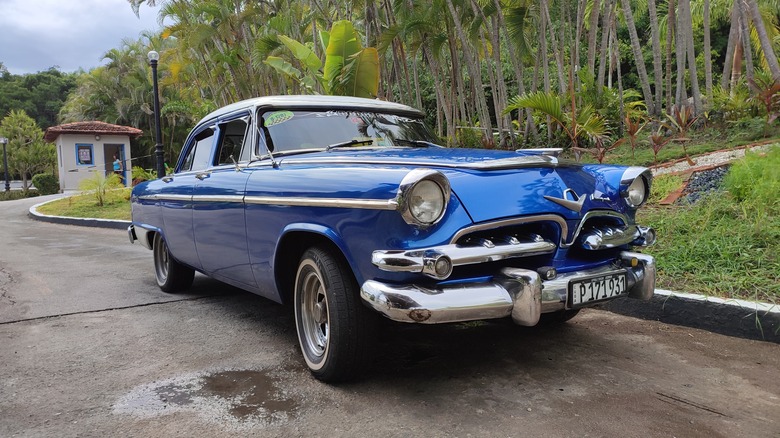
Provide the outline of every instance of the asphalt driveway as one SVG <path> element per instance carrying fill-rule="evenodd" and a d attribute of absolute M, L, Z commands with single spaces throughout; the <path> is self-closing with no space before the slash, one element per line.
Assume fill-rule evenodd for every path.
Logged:
<path fill-rule="evenodd" d="M 151 252 L 138 245 L 129 245 L 126 232 L 37 222 L 27 218 L 27 208 L 41 199 L 0 202 L 0 436 L 475 436 L 670 436 L 685 437 L 780 436 L 780 344 L 744 339 L 591 309 L 560 328 L 524 329 L 503 321 L 426 327 L 387 324 L 382 336 L 376 339 L 377 352 L 365 379 L 354 383 L 330 387 L 311 378 L 298 351 L 291 312 L 286 308 L 197 275 L 193 290 L 184 296 L 160 293 L 153 280 Z"/>

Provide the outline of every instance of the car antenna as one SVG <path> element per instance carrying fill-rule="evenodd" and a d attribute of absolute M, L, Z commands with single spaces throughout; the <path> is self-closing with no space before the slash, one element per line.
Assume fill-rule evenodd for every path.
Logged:
<path fill-rule="evenodd" d="M 279 164 L 275 160 L 273 156 L 272 151 L 274 149 L 273 145 L 273 141 L 270 136 L 270 134 L 266 126 L 265 127 L 265 122 L 264 117 L 261 116 L 259 120 L 260 124 L 259 128 L 263 131 L 258 133 L 264 136 L 266 146 L 273 168 L 278 168 Z"/>

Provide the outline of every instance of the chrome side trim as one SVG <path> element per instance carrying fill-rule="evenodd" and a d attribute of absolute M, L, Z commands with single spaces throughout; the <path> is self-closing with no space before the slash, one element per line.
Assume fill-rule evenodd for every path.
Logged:
<path fill-rule="evenodd" d="M 245 196 L 244 200 L 247 204 L 264 205 L 289 206 L 325 207 L 338 208 L 352 208 L 365 209 L 388 210 L 396 210 L 398 206 L 396 199 L 386 200 L 364 199 L 328 198 L 286 197 L 264 196 Z"/>
<path fill-rule="evenodd" d="M 195 195 L 191 197 L 193 202 L 216 202 L 239 203 L 244 203 L 244 196 L 240 195 Z"/>
<path fill-rule="evenodd" d="M 401 272 L 422 273 L 436 279 L 443 279 L 431 271 L 429 260 L 445 257 L 450 259 L 452 266 L 459 266 L 484 263 L 512 258 L 527 257 L 552 253 L 556 251 L 556 243 L 541 239 L 528 242 L 521 242 L 516 239 L 511 239 L 501 243 L 494 243 L 488 240 L 481 246 L 464 246 L 453 244 L 429 248 L 410 250 L 377 250 L 372 253 L 372 263 L 382 270 L 392 272 Z"/>
<path fill-rule="evenodd" d="M 192 195 L 160 194 L 154 194 L 150 195 L 142 195 L 137 198 L 144 200 L 154 200 L 175 201 L 192 201 Z"/>
<path fill-rule="evenodd" d="M 511 226 L 520 225 L 536 222 L 554 222 L 558 224 L 561 230 L 561 239 L 564 241 L 568 233 L 568 226 L 566 221 L 560 216 L 552 214 L 529 216 L 479 224 L 467 227 L 460 230 L 451 238 L 450 243 L 453 244 L 465 235 L 476 232 Z"/>
<path fill-rule="evenodd" d="M 558 159 L 552 156 L 544 155 L 530 155 L 523 156 L 469 163 L 444 163 L 436 161 L 422 160 L 386 160 L 358 158 L 355 159 L 319 157 L 307 159 L 286 159 L 281 163 L 290 165 L 319 163 L 340 165 L 341 164 L 354 164 L 404 166 L 424 167 L 428 166 L 436 168 L 461 169 L 486 170 L 494 170 L 515 169 L 537 167 L 558 167 Z"/>

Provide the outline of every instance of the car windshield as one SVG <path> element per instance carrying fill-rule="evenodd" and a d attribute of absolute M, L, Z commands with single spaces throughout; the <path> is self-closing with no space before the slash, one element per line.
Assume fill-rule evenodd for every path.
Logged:
<path fill-rule="evenodd" d="M 268 111 L 262 114 L 264 125 L 273 145 L 271 150 L 274 154 L 315 149 L 316 150 L 349 147 L 417 147 L 425 145 L 425 142 L 436 142 L 435 137 L 421 120 L 399 115 L 371 112 L 345 111 L 283 111 Z"/>

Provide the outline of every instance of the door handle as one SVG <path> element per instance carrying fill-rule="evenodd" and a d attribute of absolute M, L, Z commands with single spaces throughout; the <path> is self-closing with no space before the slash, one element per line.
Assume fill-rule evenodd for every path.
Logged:
<path fill-rule="evenodd" d="M 203 180 L 209 177 L 210 177 L 210 172 L 201 172 L 203 173 L 198 173 L 194 176 L 198 179 L 202 181 Z"/>
<path fill-rule="evenodd" d="M 162 178 L 162 181 L 165 183 L 169 183 L 173 181 L 173 177 L 167 176 L 166 176 Z"/>

